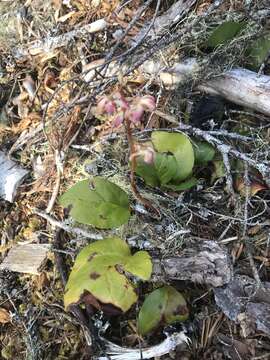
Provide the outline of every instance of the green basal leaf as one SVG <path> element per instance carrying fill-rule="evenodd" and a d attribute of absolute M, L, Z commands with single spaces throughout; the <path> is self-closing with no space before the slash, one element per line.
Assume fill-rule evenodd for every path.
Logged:
<path fill-rule="evenodd" d="M 170 324 L 177 321 L 185 321 L 188 317 L 188 311 L 186 302 L 184 298 L 177 290 L 170 286 L 165 286 L 156 290 L 155 290 L 147 296 L 145 300 L 139 313 L 138 320 L 138 331 L 141 335 L 145 335 L 156 329 L 158 326 Z"/>
<path fill-rule="evenodd" d="M 198 164 L 205 164 L 214 159 L 215 153 L 215 149 L 212 145 L 207 142 L 202 141 L 192 140 L 195 158 L 195 163 Z"/>
<path fill-rule="evenodd" d="M 144 280 L 149 280 L 152 270 L 152 264 L 149 254 L 145 251 L 140 251 L 132 255 L 126 242 L 119 238 L 115 237 L 94 242 L 81 250 L 76 259 L 65 288 L 64 303 L 66 308 L 73 304 L 82 303 L 85 293 L 89 293 L 99 302 L 103 304 L 109 304 L 125 312 L 137 301 L 137 295 L 132 285 L 123 273 L 123 270 L 128 272 Z"/>
<path fill-rule="evenodd" d="M 71 207 L 71 211 L 70 213 L 73 219 L 84 224 L 89 224 L 102 229 L 115 228 L 127 222 L 130 216 L 129 203 L 127 194 L 119 187 L 111 182 L 101 177 L 95 177 L 92 181 L 84 180 L 77 183 L 61 196 L 60 200 L 60 204 L 65 207 Z M 92 190 L 90 187 L 91 183 Z"/>
<path fill-rule="evenodd" d="M 172 179 L 173 182 L 178 182 L 187 178 L 192 172 L 194 164 L 194 153 L 192 145 L 188 137 L 181 133 L 171 133 L 163 131 L 154 131 L 151 136 L 154 147 L 159 153 L 171 153 L 174 157 L 177 163 L 177 170 L 175 174 Z"/>
<path fill-rule="evenodd" d="M 220 45 L 223 45 L 227 43 L 237 36 L 237 34 L 242 30 L 243 30 L 247 23 L 243 22 L 239 22 L 230 21 L 226 22 L 225 22 L 218 26 L 216 28 L 210 36 L 208 40 L 206 45 L 211 48 L 214 48 Z"/>

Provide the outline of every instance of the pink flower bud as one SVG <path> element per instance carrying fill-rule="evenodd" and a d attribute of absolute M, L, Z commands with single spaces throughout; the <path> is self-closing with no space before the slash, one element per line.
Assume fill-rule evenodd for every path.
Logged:
<path fill-rule="evenodd" d="M 108 100 L 104 107 L 106 113 L 110 115 L 112 115 L 116 110 L 116 106 L 114 102 L 110 100 Z"/>
<path fill-rule="evenodd" d="M 107 96 L 103 96 L 105 97 L 101 97 L 98 102 L 97 105 L 97 109 L 96 109 L 99 114 L 103 113 L 105 109 L 105 106 L 108 100 Z"/>
<path fill-rule="evenodd" d="M 97 113 L 101 114 L 106 113 L 111 115 L 116 111 L 116 107 L 114 103 L 109 97 L 105 96 L 104 96 L 98 101 L 97 108 Z"/>
<path fill-rule="evenodd" d="M 143 106 L 137 105 L 129 109 L 126 114 L 127 118 L 133 123 L 135 124 L 140 122 L 142 118 L 144 113 L 144 109 Z"/>
<path fill-rule="evenodd" d="M 123 123 L 124 119 L 124 113 L 122 112 L 118 112 L 120 113 L 117 113 L 113 119 L 112 124 L 113 127 L 118 127 Z"/>
<path fill-rule="evenodd" d="M 114 94 L 114 100 L 117 106 L 118 107 L 123 111 L 124 111 L 128 110 L 130 106 L 129 105 L 129 104 L 122 94 L 120 92 L 116 92 L 118 93 Z"/>
<path fill-rule="evenodd" d="M 138 103 L 143 107 L 145 111 L 149 111 L 151 112 L 155 110 L 156 105 L 155 98 L 153 96 L 149 95 L 146 95 L 139 99 Z"/>
<path fill-rule="evenodd" d="M 154 162 L 155 156 L 155 152 L 152 147 L 147 147 L 144 151 L 144 156 L 143 158 L 145 163 L 149 164 L 153 164 Z"/>

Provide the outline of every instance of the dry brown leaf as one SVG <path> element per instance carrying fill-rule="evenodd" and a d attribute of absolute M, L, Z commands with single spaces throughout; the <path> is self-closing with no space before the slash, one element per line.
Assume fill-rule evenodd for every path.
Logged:
<path fill-rule="evenodd" d="M 267 189 L 266 185 L 262 184 L 257 181 L 253 181 L 248 187 L 248 192 L 250 196 L 254 196 L 260 191 L 265 190 Z M 243 178 L 238 178 L 235 182 L 235 189 L 241 194 L 239 195 L 245 196 L 246 194 L 246 186 Z"/>
<path fill-rule="evenodd" d="M 56 9 L 57 9 L 61 8 L 62 4 L 62 0 L 52 0 L 52 6 Z"/>
<path fill-rule="evenodd" d="M 197 6 L 196 13 L 197 15 L 201 15 L 208 9 L 211 4 L 211 0 L 207 0 L 205 1 L 204 1 L 198 4 L 200 5 Z"/>
<path fill-rule="evenodd" d="M 74 11 L 72 11 L 64 15 L 57 18 L 56 21 L 57 22 L 62 22 L 62 23 L 66 21 L 75 15 L 77 13 Z"/>
<path fill-rule="evenodd" d="M 252 227 L 248 230 L 248 235 L 253 236 L 259 233 L 260 230 L 261 232 L 262 228 L 260 225 L 256 225 Z"/>
<path fill-rule="evenodd" d="M 40 123 L 41 119 L 41 117 L 38 113 L 32 112 L 22 118 L 22 120 L 17 124 L 12 126 L 12 132 L 13 130 L 14 134 L 18 134 L 21 133 L 26 130 L 31 126 L 35 126 L 35 125 Z"/>
<path fill-rule="evenodd" d="M 4 308 L 0 308 L 0 322 L 1 324 L 5 324 L 11 322 L 11 317 L 8 311 Z"/>
<path fill-rule="evenodd" d="M 22 85 L 27 92 L 30 99 L 31 100 L 33 100 L 35 96 L 36 90 L 36 86 L 34 81 L 31 75 L 27 75 L 23 81 Z"/>

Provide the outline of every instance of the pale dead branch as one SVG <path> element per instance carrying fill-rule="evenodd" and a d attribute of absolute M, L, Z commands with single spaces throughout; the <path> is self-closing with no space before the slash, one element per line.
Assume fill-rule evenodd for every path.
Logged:
<path fill-rule="evenodd" d="M 139 349 L 125 348 L 117 345 L 104 339 L 103 339 L 105 344 L 107 356 L 101 356 L 94 359 L 98 360 L 128 360 L 126 359 L 132 360 L 136 360 L 156 358 L 169 353 L 175 349 L 178 345 L 188 344 L 189 340 L 187 336 L 182 332 L 178 333 L 175 333 L 167 337 L 164 341 L 157 345 L 151 347 Z"/>
<path fill-rule="evenodd" d="M 18 187 L 23 181 L 28 174 L 28 171 L 15 163 L 15 162 L 11 160 L 2 152 L 0 152 L 0 197 L 10 202 L 13 202 L 16 195 L 17 189 Z"/>
<path fill-rule="evenodd" d="M 28 49 L 22 48 L 16 49 L 16 56 L 20 58 L 21 57 L 29 55 L 27 54 L 33 55 L 37 55 L 43 53 L 49 53 L 61 47 L 66 46 L 72 40 L 76 37 L 80 37 L 84 36 L 88 34 L 94 33 L 105 30 L 108 26 L 108 22 L 104 19 L 99 19 L 94 22 L 80 27 L 67 33 L 54 37 L 49 37 L 43 40 L 36 41 L 29 45 Z"/>

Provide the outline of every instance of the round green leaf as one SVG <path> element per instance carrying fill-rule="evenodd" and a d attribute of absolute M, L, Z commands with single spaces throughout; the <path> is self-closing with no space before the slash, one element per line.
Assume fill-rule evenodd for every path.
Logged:
<path fill-rule="evenodd" d="M 123 270 L 128 272 L 145 280 L 150 278 L 152 270 L 152 265 L 150 257 L 146 251 L 140 251 L 132 255 L 126 242 L 119 238 L 115 237 L 94 242 L 81 250 L 76 259 L 65 288 L 64 303 L 66 308 L 72 304 L 77 304 L 83 301 L 83 296 L 87 291 L 101 303 L 106 304 L 110 304 L 125 312 L 137 301 L 137 296 L 133 286 L 123 273 Z"/>
<path fill-rule="evenodd" d="M 178 168 L 178 164 L 174 156 L 162 153 L 156 153 L 154 163 L 152 164 L 145 163 L 142 157 L 138 157 L 136 165 L 136 174 L 142 177 L 147 185 L 152 186 L 159 186 L 167 183 L 174 177 L 177 172 Z"/>
<path fill-rule="evenodd" d="M 191 142 L 187 136 L 181 133 L 171 133 L 163 131 L 154 131 L 151 136 L 153 144 L 156 150 L 161 153 L 169 153 L 173 154 L 175 159 L 177 163 L 177 170 L 175 174 L 172 179 L 172 181 L 177 182 L 184 180 L 191 174 L 194 164 L 194 153 L 193 148 Z"/>
<path fill-rule="evenodd" d="M 61 196 L 60 201 L 61 205 L 67 207 L 71 207 L 71 215 L 75 221 L 85 224 L 89 224 L 102 229 L 107 229 L 117 227 L 127 222 L 130 216 L 129 203 L 127 194 L 119 187 L 111 182 L 101 177 L 96 177 L 90 182 L 88 180 L 84 180 L 77 183 Z M 92 188 L 90 188 L 90 183 Z"/>
<path fill-rule="evenodd" d="M 185 321 L 188 317 L 188 311 L 186 302 L 184 298 L 177 290 L 170 286 L 165 286 L 153 291 L 145 300 L 139 313 L 138 320 L 138 330 L 141 335 L 145 335 L 154 330 L 159 326 L 165 324 L 170 324 L 177 321 Z"/>

